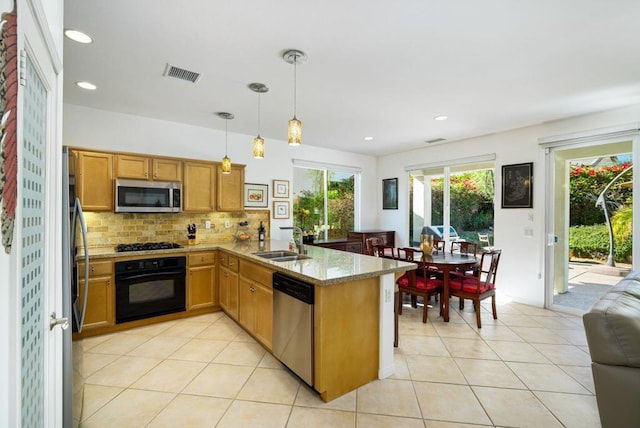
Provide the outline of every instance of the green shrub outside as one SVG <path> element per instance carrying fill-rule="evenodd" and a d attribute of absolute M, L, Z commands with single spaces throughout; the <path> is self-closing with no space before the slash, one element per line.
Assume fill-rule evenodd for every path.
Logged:
<path fill-rule="evenodd" d="M 592 259 L 606 261 L 609 253 L 609 237 L 607 225 L 601 224 L 600 225 L 580 226 L 574 226 L 570 227 L 569 242 L 569 251 L 571 257 Z M 622 263 L 630 263 L 632 246 L 632 238 L 630 234 L 619 236 L 614 235 L 614 261 Z"/>

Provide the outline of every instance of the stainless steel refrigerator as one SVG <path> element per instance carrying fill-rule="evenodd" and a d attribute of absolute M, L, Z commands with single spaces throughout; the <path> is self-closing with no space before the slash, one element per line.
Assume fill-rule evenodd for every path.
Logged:
<path fill-rule="evenodd" d="M 79 285 L 78 276 L 82 275 L 84 282 L 83 296 L 87 296 L 89 270 L 88 253 L 84 250 L 84 272 L 78 272 L 76 260 L 76 243 L 78 229 L 85 249 L 87 248 L 87 230 L 80 202 L 75 193 L 75 178 L 69 176 L 69 147 L 63 147 L 62 176 L 63 213 L 62 217 L 63 221 L 62 257 L 63 263 L 62 273 L 63 289 L 63 316 L 71 321 L 72 328 L 63 330 L 63 424 L 65 428 L 78 427 L 82 414 L 82 406 L 84 391 L 84 379 L 82 379 L 82 350 L 74 351 L 74 345 L 72 341 L 72 332 L 81 332 L 88 298 L 84 298 L 81 306 L 79 299 Z"/>

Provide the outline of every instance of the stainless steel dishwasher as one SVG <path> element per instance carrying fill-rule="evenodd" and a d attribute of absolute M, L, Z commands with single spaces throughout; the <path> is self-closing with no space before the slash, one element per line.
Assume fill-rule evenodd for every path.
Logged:
<path fill-rule="evenodd" d="M 313 315 L 314 289 L 313 285 L 285 275 L 275 271 L 273 278 L 273 353 L 279 360 L 309 385 L 313 387 L 313 372 L 314 368 L 313 357 Z"/>

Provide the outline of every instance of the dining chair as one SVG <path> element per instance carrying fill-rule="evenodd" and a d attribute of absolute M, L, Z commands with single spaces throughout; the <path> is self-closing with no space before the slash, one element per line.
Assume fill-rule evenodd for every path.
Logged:
<path fill-rule="evenodd" d="M 478 239 L 481 246 L 489 247 L 491 246 L 488 233 L 484 234 L 482 233 L 478 233 Z M 482 245 L 484 243 L 487 245 Z"/>
<path fill-rule="evenodd" d="M 424 264 L 416 270 L 415 275 L 408 272 L 404 274 L 397 280 L 398 290 L 398 300 L 397 311 L 398 315 L 402 315 L 402 306 L 404 293 L 411 295 L 413 300 L 414 297 L 423 297 L 423 323 L 427 323 L 428 307 L 428 302 L 431 296 L 441 297 L 435 300 L 440 303 L 440 314 L 442 314 L 443 307 L 442 306 L 443 280 L 434 277 L 433 273 Z M 407 253 L 414 253 L 410 256 L 415 259 L 415 250 L 407 248 L 401 249 Z"/>
<path fill-rule="evenodd" d="M 462 299 L 468 299 L 473 301 L 476 315 L 477 327 L 481 328 L 481 314 L 480 302 L 490 296 L 492 300 L 492 310 L 493 318 L 497 319 L 495 299 L 495 282 L 499 260 L 501 255 L 501 249 L 494 249 L 494 250 L 482 253 L 480 264 L 477 272 L 474 276 L 458 275 L 449 278 L 449 284 L 450 296 L 456 296 Z"/>
<path fill-rule="evenodd" d="M 396 254 L 396 250 L 395 247 L 387 245 L 381 244 L 379 245 L 374 245 L 372 246 L 373 250 L 373 254 L 371 255 L 378 257 L 383 257 L 396 259 L 397 258 Z"/>
<path fill-rule="evenodd" d="M 450 251 L 453 255 L 453 253 L 459 253 L 464 255 L 475 256 L 477 255 L 477 249 L 478 247 L 476 243 L 465 241 L 456 241 L 451 243 L 451 247 Z"/>
<path fill-rule="evenodd" d="M 433 240 L 433 248 L 434 252 L 438 253 L 439 252 L 444 251 L 446 241 L 435 238 Z"/>
<path fill-rule="evenodd" d="M 379 237 L 370 237 L 372 238 L 367 238 L 365 241 L 365 254 L 373 256 L 374 254 L 373 247 L 377 245 L 384 245 L 385 243 L 383 239 Z"/>

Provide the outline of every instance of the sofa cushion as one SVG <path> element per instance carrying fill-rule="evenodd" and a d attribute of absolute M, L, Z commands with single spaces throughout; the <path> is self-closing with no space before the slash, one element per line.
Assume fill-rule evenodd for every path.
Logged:
<path fill-rule="evenodd" d="M 634 271 L 622 280 L 607 293 L 597 301 L 587 313 L 582 316 L 589 349 L 592 361 L 605 364 L 634 367 L 640 367 L 640 271 Z"/>

